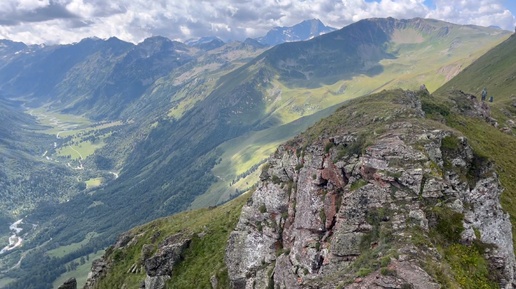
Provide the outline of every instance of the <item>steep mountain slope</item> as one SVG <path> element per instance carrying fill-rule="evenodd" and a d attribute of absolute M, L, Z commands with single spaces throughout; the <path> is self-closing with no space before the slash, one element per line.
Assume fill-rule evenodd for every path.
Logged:
<path fill-rule="evenodd" d="M 107 250 L 102 260 L 95 262 L 93 275 L 86 288 L 138 287 L 145 280 L 145 288 L 191 288 L 193 284 L 208 288 L 245 288 L 513 288 L 515 264 L 509 216 L 501 210 L 499 199 L 502 190 L 493 165 L 487 157 L 472 149 L 467 138 L 442 123 L 425 118 L 422 102 L 433 101 L 427 91 L 413 92 L 396 90 L 388 91 L 351 101 L 301 135 L 281 146 L 262 168 L 261 180 L 243 208 L 236 228 L 230 235 L 226 227 L 222 230 L 215 229 L 224 210 L 230 224 L 236 224 L 233 208 L 239 209 L 245 199 L 240 198 L 212 211 L 195 211 L 152 222 L 122 235 L 114 246 Z M 215 267 L 199 269 L 198 265 L 207 260 Z M 177 225 L 184 220 L 197 225 Z M 212 240 L 228 239 L 227 245 Z M 213 221 L 203 227 L 201 219 Z M 227 267 L 223 266 L 221 252 L 225 252 L 224 260 Z"/>
<path fill-rule="evenodd" d="M 168 74 L 175 69 L 193 60 L 194 51 L 184 44 L 161 37 L 153 37 L 145 40 L 127 52 L 118 59 L 113 55 L 107 59 L 113 59 L 113 64 L 106 66 L 101 62 L 91 70 L 96 73 L 102 68 L 111 67 L 106 78 L 91 84 L 94 90 L 85 92 L 86 98 L 79 101 L 75 100 L 73 104 L 62 112 L 72 112 L 78 114 L 85 113 L 95 119 L 119 118 L 122 111 L 133 101 L 140 98 L 145 91 L 159 78 Z M 74 70 L 78 71 L 81 75 L 68 75 L 58 86 L 59 99 L 61 103 L 67 103 L 65 99 L 78 93 L 74 91 L 67 91 L 66 89 L 74 88 L 85 76 L 82 67 L 74 67 Z M 84 64 L 90 65 L 92 61 L 88 61 Z M 96 56 L 102 60 L 105 56 Z"/>
<path fill-rule="evenodd" d="M 103 46 L 104 42 L 96 39 L 85 39 L 76 44 L 57 46 L 29 47 L 19 53 L 7 63 L 0 68 L 2 72 L 0 79 L 2 82 L 1 88 L 4 93 L 13 96 L 25 96 L 42 103 L 55 95 L 55 88 L 64 78 L 70 69 L 76 65 L 87 60 L 88 57 L 107 48 Z"/>
<path fill-rule="evenodd" d="M 427 104 L 428 109 L 433 111 L 437 119 L 445 119 L 449 125 L 463 133 L 472 140 L 472 146 L 483 154 L 491 156 L 494 160 L 502 183 L 505 188 L 502 198 L 502 204 L 509 213 L 513 222 L 513 232 L 515 231 L 516 209 L 516 185 L 514 171 L 516 171 L 516 157 L 514 149 L 516 145 L 516 97 L 514 93 L 516 89 L 516 83 L 512 80 L 516 74 L 515 60 L 516 46 L 516 38 L 514 35 L 484 55 L 435 93 L 437 97 Z M 488 91 L 488 96 L 494 96 L 494 103 L 481 101 L 481 90 L 485 87 Z M 451 113 L 450 107 L 459 107 L 459 111 L 467 111 L 468 118 Z M 465 97 L 475 99 L 468 102 L 463 101 Z"/>
<path fill-rule="evenodd" d="M 513 34 L 511 37 L 482 56 L 471 65 L 466 68 L 451 81 L 442 86 L 438 92 L 442 92 L 454 89 L 459 89 L 479 95 L 485 86 L 488 90 L 488 96 L 494 96 L 495 101 L 492 105 L 498 108 L 504 105 L 514 94 L 516 85 L 514 81 L 515 77 L 514 75 L 516 69 L 513 64 L 516 63 L 516 56 L 514 53 L 516 42 L 516 35 Z"/>
<path fill-rule="evenodd" d="M 266 45 L 273 46 L 287 42 L 301 41 L 308 40 L 326 33 L 328 33 L 336 30 L 336 29 L 325 25 L 318 19 L 312 19 L 310 20 L 306 20 L 293 26 L 289 27 L 276 27 L 269 31 L 265 36 L 257 38 L 256 39 L 258 42 Z"/>
<path fill-rule="evenodd" d="M 67 69 L 51 79 L 55 83 L 60 76 L 63 80 L 46 88 L 60 92 L 60 97 L 49 99 L 47 108 L 76 113 L 84 113 L 90 117 L 122 120 L 108 122 L 114 129 L 104 134 L 102 146 L 82 162 L 96 180 L 98 171 L 109 172 L 113 177 L 62 204 L 43 204 L 29 215 L 28 220 L 38 225 L 38 231 L 29 238 L 25 248 L 36 248 L 21 262 L 24 273 L 8 273 L 10 277 L 31 276 L 13 284 L 13 288 L 23 288 L 27 284 L 41 284 L 48 287 L 50 277 L 37 274 L 43 267 L 57 268 L 51 274 L 70 268 L 83 257 L 104 247 L 121 231 L 155 218 L 183 210 L 193 205 L 202 206 L 223 202 L 252 186 L 259 173 L 256 168 L 277 145 L 335 110 L 338 103 L 391 86 L 417 87 L 424 82 L 430 88 L 445 81 L 445 75 L 436 73 L 452 65 L 457 71 L 486 49 L 507 36 L 504 32 L 484 28 L 459 26 L 437 21 L 417 19 L 411 20 L 375 19 L 360 22 L 335 32 L 304 42 L 280 45 L 256 57 L 263 50 L 250 43 L 231 43 L 209 51 L 203 51 L 159 38 L 134 46 L 118 42 L 123 49 L 104 57 L 94 49 L 75 59 Z M 23 90 L 10 86 L 21 80 L 12 73 L 4 88 L 13 96 L 32 96 L 47 84 L 42 83 L 27 87 L 24 95 L 16 95 Z M 78 142 L 87 143 L 84 130 L 71 133 L 68 146 L 73 147 Z M 250 146 L 245 141 L 259 138 L 265 142 Z M 332 69 L 332 76 L 323 70 L 324 65 Z M 479 47 L 478 40 L 484 40 L 486 47 Z M 54 249 L 54 255 L 47 255 L 47 249 Z M 179 63 L 174 62 L 179 53 L 182 57 Z M 46 52 L 69 48 L 55 47 Z M 141 95 L 133 94 L 133 88 L 140 91 Z M 163 61 L 165 68 L 158 66 Z"/>
<path fill-rule="evenodd" d="M 65 101 L 54 100 L 42 108 L 29 110 L 47 126 L 43 131 L 49 134 L 33 141 L 48 151 L 48 155 L 43 156 L 43 150 L 37 155 L 43 159 L 48 158 L 68 164 L 67 172 L 75 175 L 72 184 L 57 174 L 47 179 L 59 182 L 53 193 L 66 192 L 69 197 L 77 191 L 70 186 L 82 185 L 87 188 L 77 197 L 51 202 L 31 203 L 32 207 L 20 207 L 24 214 L 30 213 L 23 223 L 36 229 L 29 232 L 24 230 L 23 246 L 3 257 L 1 278 L 3 283 L 19 280 L 9 285 L 15 288 L 49 288 L 56 277 L 78 267 L 86 269 L 84 258 L 93 257 L 99 249 L 103 249 L 121 228 L 130 226 L 167 214 L 161 209 L 152 210 L 152 206 L 163 202 L 155 197 L 168 199 L 167 194 L 160 197 L 158 192 L 146 194 L 140 190 L 139 182 L 148 176 L 145 171 L 135 179 L 118 171 L 124 164 L 125 158 L 133 156 L 136 143 L 147 137 L 162 119 L 169 123 L 206 97 L 206 91 L 217 84 L 218 77 L 242 65 L 248 58 L 256 56 L 261 50 L 247 44 L 233 43 L 208 52 L 202 52 L 191 66 L 184 65 L 168 71 L 166 59 L 160 59 L 160 51 L 167 55 L 171 53 L 154 44 L 156 40 L 174 51 L 187 46 L 172 43 L 164 39 L 149 39 L 148 49 L 141 44 L 116 57 L 111 57 L 110 47 L 102 50 L 102 54 L 95 53 L 66 73 L 65 84 L 61 82 L 55 87 L 70 89 L 70 93 L 77 93 Z M 126 66 L 120 73 L 127 77 L 119 77 L 118 85 L 121 92 L 126 88 L 124 83 L 134 77 L 139 82 L 144 81 L 142 76 L 154 71 L 142 68 L 154 68 L 159 73 L 166 71 L 167 77 L 147 84 L 151 89 L 138 98 L 123 100 L 127 95 L 120 95 L 123 101 L 102 106 L 102 94 L 96 95 L 91 101 L 81 102 L 92 95 L 87 91 L 106 89 L 115 82 L 104 79 L 111 79 L 112 66 Z M 128 121 L 111 121 L 93 122 L 77 116 L 63 114 L 55 109 L 69 107 L 65 112 L 76 112 L 86 110 L 91 117 L 109 110 L 110 115 L 125 115 Z M 205 176 L 204 165 L 198 165 L 196 174 L 189 175 L 193 170 L 185 170 L 182 174 L 186 178 L 182 188 L 189 187 L 191 182 Z M 84 147 L 95 150 L 91 157 L 84 159 L 78 150 L 85 154 Z M 107 42 L 119 43 L 115 38 L 106 41 L 94 40 L 111 47 Z M 190 200 L 186 198 L 173 205 L 180 207 Z M 138 206 L 144 210 L 137 214 L 131 206 Z M 8 244 L 8 232 L 1 239 L 2 243 Z M 196 193 L 203 190 L 191 185 L 190 190 Z M 157 179 L 170 177 L 158 171 Z M 94 73 L 99 67 L 106 68 L 107 72 Z M 186 108 L 172 111 L 180 103 Z M 159 152 L 160 148 L 156 146 L 147 149 Z M 167 170 L 178 170 L 180 166 L 175 165 Z M 160 166 L 167 167 L 169 160 L 165 160 Z M 150 181 L 148 188 L 152 188 L 157 184 Z M 72 156 L 61 153 L 66 148 Z M 94 104 L 90 111 L 86 109 L 90 103 Z M 40 168 L 51 173 L 57 170 Z M 68 103 L 81 104 L 71 108 Z M 156 132 L 150 138 L 160 138 Z M 11 96 L 16 95 L 14 90 L 10 90 Z M 106 189 L 104 183 L 113 185 Z M 7 219 L 4 227 L 10 227 Z M 130 191 L 136 193 L 123 196 Z M 60 186 L 68 186 L 64 191 Z M 133 75 L 134 69 L 140 69 Z M 20 166 L 29 166 L 25 162 Z M 92 85 L 97 80 L 97 86 Z M 135 184 L 139 187 L 131 188 Z"/>
<path fill-rule="evenodd" d="M 0 88 L 8 95 L 19 97 L 29 98 L 32 106 L 39 105 L 50 102 L 53 108 L 64 112 L 80 114 L 84 113 L 93 119 L 113 119 L 119 118 L 121 111 L 135 99 L 140 97 L 149 86 L 159 78 L 167 74 L 172 70 L 192 60 L 196 51 L 179 42 L 174 42 L 162 37 L 152 37 L 135 46 L 112 37 L 108 40 L 92 39 L 85 39 L 76 44 L 44 47 L 30 53 L 22 53 L 4 66 L 0 68 L 2 75 L 1 79 L 3 84 Z"/>
<path fill-rule="evenodd" d="M 254 73 L 263 76 L 256 82 L 264 84 L 258 93 L 263 95 L 266 117 L 262 122 L 273 136 L 277 128 L 268 126 L 275 123 L 284 124 L 294 121 L 310 123 L 308 118 L 302 118 L 336 105 L 348 99 L 379 91 L 386 88 L 417 88 L 424 83 L 431 92 L 443 84 L 489 48 L 478 49 L 478 42 L 482 43 L 487 35 L 501 40 L 507 38 L 507 33 L 474 26 L 459 26 L 439 21 L 422 19 L 400 20 L 390 18 L 364 20 L 334 32 L 326 34 L 306 42 L 288 43 L 274 47 L 244 67 L 233 73 L 235 79 L 243 78 L 242 74 Z M 252 181 L 240 179 L 242 175 L 246 175 L 261 160 L 274 150 L 274 146 L 256 146 L 252 148 L 239 146 L 239 141 L 224 146 L 240 147 L 231 151 L 240 152 L 223 160 L 214 170 L 221 179 L 210 190 L 209 195 L 227 195 L 228 188 L 227 184 L 236 184 L 228 189 L 245 190 Z M 276 144 L 293 136 L 302 130 L 291 129 L 289 133 L 277 139 Z M 241 155 L 252 155 L 255 161 L 251 162 Z M 318 117 L 328 116 L 332 110 L 327 111 Z M 256 174 L 250 176 L 256 180 Z M 246 138 L 254 138 L 251 134 Z"/>
<path fill-rule="evenodd" d="M 85 176 L 82 171 L 72 169 L 64 162 L 57 162 L 46 157 L 48 152 L 46 144 L 59 141 L 53 136 L 42 133 L 46 128 L 36 123 L 36 119 L 25 113 L 25 109 L 17 102 L 0 99 L 0 197 L 2 201 L 0 205 L 0 250 L 1 268 L 0 277 L 3 286 L 16 279 L 5 278 L 5 272 L 14 271 L 20 266 L 22 261 L 34 247 L 47 241 L 52 237 L 44 235 L 44 239 L 31 245 L 28 239 L 41 229 L 38 224 L 27 220 L 27 213 L 40 209 L 44 211 L 46 207 L 52 207 L 84 192 L 85 187 L 83 182 Z M 51 268 L 45 268 L 45 272 L 55 272 Z"/>
<path fill-rule="evenodd" d="M 27 45 L 23 43 L 19 42 L 15 42 L 8 40 L 0 40 L 0 65 L 10 60 L 10 58 L 19 53 L 27 49 Z"/>
<path fill-rule="evenodd" d="M 185 44 L 194 47 L 204 50 L 208 51 L 211 50 L 218 48 L 224 45 L 226 43 L 217 37 L 202 37 L 198 39 L 192 39 L 185 41 Z"/>

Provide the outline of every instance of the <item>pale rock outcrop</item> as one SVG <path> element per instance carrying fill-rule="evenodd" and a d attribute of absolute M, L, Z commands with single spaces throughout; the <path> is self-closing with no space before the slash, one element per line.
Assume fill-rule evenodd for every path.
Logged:
<path fill-rule="evenodd" d="M 438 262 L 442 257 L 436 249 L 430 246 L 414 246 L 412 236 L 417 232 L 425 236 L 437 222 L 432 212 L 441 208 L 455 211 L 464 215 L 461 242 L 467 244 L 479 236 L 482 242 L 493 245 L 485 254 L 500 276 L 499 282 L 502 288 L 513 288 L 515 261 L 509 217 L 501 208 L 499 198 L 502 191 L 493 167 L 490 163 L 475 156 L 465 137 L 456 136 L 453 132 L 408 122 L 396 122 L 387 126 L 387 132 L 364 146 L 361 155 L 345 153 L 346 149 L 356 144 L 358 138 L 353 132 L 322 138 L 303 148 L 290 145 L 281 146 L 270 159 L 256 190 L 243 210 L 236 229 L 231 233 L 226 251 L 226 263 L 233 288 L 435 288 L 443 288 L 423 267 L 422 259 Z M 371 252 L 378 255 L 371 258 L 384 264 L 356 279 L 358 261 L 363 262 Z M 442 141 L 454 141 L 457 148 L 444 147 Z"/>

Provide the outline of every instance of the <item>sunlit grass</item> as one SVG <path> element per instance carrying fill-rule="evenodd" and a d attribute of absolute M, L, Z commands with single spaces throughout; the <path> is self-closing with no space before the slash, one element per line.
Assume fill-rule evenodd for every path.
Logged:
<path fill-rule="evenodd" d="M 0 288 L 3 288 L 9 284 L 17 280 L 13 278 L 5 277 L 1 276 L 0 279 Z"/>
<path fill-rule="evenodd" d="M 102 250 L 88 255 L 89 260 L 84 262 L 81 266 L 80 263 L 80 257 L 72 261 L 79 265 L 75 270 L 69 271 L 64 273 L 56 279 L 53 283 L 53 288 L 57 288 L 63 284 L 63 283 L 71 278 L 75 278 L 77 282 L 77 288 L 82 288 L 86 283 L 89 274 L 91 270 L 92 261 L 99 258 L 104 254 L 104 250 Z M 70 262 L 64 266 L 70 265 Z"/>
<path fill-rule="evenodd" d="M 100 186 L 103 182 L 105 180 L 101 177 L 97 177 L 99 178 L 93 178 L 86 181 L 85 181 L 87 190 L 88 189 L 93 188 Z"/>
<path fill-rule="evenodd" d="M 51 257 L 61 258 L 62 257 L 79 249 L 84 245 L 88 243 L 92 238 L 98 235 L 98 234 L 94 232 L 89 232 L 91 233 L 88 233 L 83 241 L 77 243 L 73 243 L 65 246 L 61 246 L 57 248 L 47 251 L 46 254 Z"/>
<path fill-rule="evenodd" d="M 141 249 L 144 244 L 159 244 L 170 235 L 181 232 L 188 236 L 192 236 L 192 241 L 184 256 L 184 260 L 174 267 L 171 279 L 167 282 L 170 288 L 192 288 L 192 283 L 198 288 L 211 288 L 210 278 L 215 275 L 219 282 L 219 288 L 229 288 L 229 280 L 224 260 L 225 249 L 228 237 L 236 224 L 240 215 L 241 207 L 246 203 L 248 196 L 241 196 L 233 201 L 215 208 L 208 208 L 184 212 L 169 217 L 158 219 L 148 224 L 132 229 L 131 233 L 138 236 L 138 240 L 122 250 L 114 250 L 106 258 L 121 258 L 110 270 L 110 274 L 99 283 L 100 288 L 139 288 L 140 284 L 145 278 L 145 273 L 127 274 L 128 270 L 141 258 Z M 160 234 L 156 235 L 156 229 L 159 229 Z M 205 233 L 201 238 L 198 233 Z"/>
<path fill-rule="evenodd" d="M 93 154 L 96 150 L 102 147 L 105 143 L 99 143 L 95 144 L 89 141 L 79 143 L 78 145 L 72 145 L 66 146 L 57 150 L 57 155 L 64 157 L 69 157 L 74 160 L 79 160 L 84 159 L 89 156 Z"/>
<path fill-rule="evenodd" d="M 67 114 L 63 114 L 51 111 L 48 110 L 42 107 L 43 108 L 34 109 L 29 111 L 30 114 L 36 117 L 36 118 L 41 125 L 50 127 L 48 129 L 41 132 L 51 134 L 56 134 L 61 131 L 87 127 L 93 123 L 85 117 L 76 115 Z"/>

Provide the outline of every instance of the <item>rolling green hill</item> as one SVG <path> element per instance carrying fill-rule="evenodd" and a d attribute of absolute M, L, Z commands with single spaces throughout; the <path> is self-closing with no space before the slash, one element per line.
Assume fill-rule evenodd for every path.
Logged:
<path fill-rule="evenodd" d="M 516 37 L 513 33 L 511 37 L 482 56 L 471 65 L 466 68 L 449 82 L 443 85 L 437 92 L 441 92 L 454 89 L 458 89 L 478 95 L 484 87 L 488 88 L 488 96 L 494 95 L 496 101 L 492 104 L 496 107 L 503 105 L 515 94 L 516 83 L 514 82 L 515 68 L 513 64 L 516 62 L 516 56 L 514 53 L 514 48 L 516 44 Z"/>

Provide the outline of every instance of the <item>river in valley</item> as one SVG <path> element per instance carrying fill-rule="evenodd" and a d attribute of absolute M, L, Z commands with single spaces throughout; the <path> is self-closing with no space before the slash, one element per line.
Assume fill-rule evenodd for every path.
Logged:
<path fill-rule="evenodd" d="M 23 239 L 19 236 L 20 232 L 21 234 L 22 228 L 18 227 L 23 221 L 23 219 L 20 219 L 9 226 L 10 229 L 12 234 L 9 238 L 9 244 L 0 250 L 0 254 L 10 251 L 21 246 L 23 242 Z"/>

